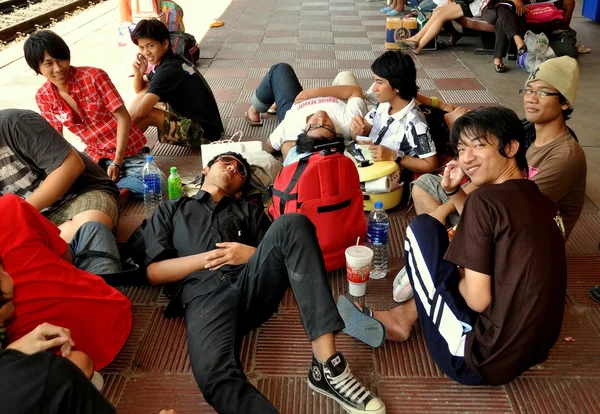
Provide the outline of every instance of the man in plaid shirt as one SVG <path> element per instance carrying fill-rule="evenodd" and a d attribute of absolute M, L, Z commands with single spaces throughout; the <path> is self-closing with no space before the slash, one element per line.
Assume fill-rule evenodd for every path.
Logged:
<path fill-rule="evenodd" d="M 142 170 L 145 160 L 143 153 L 146 139 L 142 131 L 133 123 L 122 99 L 106 72 L 98 68 L 70 66 L 70 51 L 63 39 L 51 31 L 45 30 L 31 35 L 24 45 L 26 62 L 36 72 L 49 80 L 37 91 L 36 100 L 42 116 L 61 134 L 64 127 L 80 138 L 86 145 L 86 152 L 92 160 L 104 168 L 120 189 L 128 189 L 134 197 L 139 198 L 143 196 Z"/>

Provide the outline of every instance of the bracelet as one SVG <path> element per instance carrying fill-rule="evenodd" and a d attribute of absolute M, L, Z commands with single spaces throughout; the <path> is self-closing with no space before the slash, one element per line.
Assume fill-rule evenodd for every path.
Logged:
<path fill-rule="evenodd" d="M 122 167 L 120 165 L 113 161 L 113 162 L 110 163 L 110 166 L 114 166 L 118 168 L 120 172 L 121 170 L 122 172 Z"/>
<path fill-rule="evenodd" d="M 456 189 L 449 193 L 444 190 L 444 192 L 448 197 L 452 196 L 456 194 L 460 191 L 461 187 L 460 184 Z"/>
<path fill-rule="evenodd" d="M 431 106 L 434 108 L 438 108 L 439 101 L 438 97 L 434 96 L 432 97 L 431 98 Z"/>

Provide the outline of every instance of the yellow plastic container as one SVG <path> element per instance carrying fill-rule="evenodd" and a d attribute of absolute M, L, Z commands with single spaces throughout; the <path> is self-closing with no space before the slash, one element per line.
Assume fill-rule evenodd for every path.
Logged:
<path fill-rule="evenodd" d="M 357 164 L 360 182 L 375 180 L 391 174 L 397 171 L 400 167 L 393 161 L 380 161 L 378 162 L 374 162 L 370 165 L 364 167 L 359 164 Z M 364 204 L 364 210 L 369 211 L 373 210 L 376 201 L 382 201 L 384 211 L 396 207 L 401 201 L 403 192 L 403 188 L 401 187 L 387 193 L 374 193 L 363 192 Z"/>

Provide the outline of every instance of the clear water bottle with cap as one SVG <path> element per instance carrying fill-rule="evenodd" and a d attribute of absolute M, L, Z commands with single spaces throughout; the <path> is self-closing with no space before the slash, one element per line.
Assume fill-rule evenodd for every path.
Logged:
<path fill-rule="evenodd" d="M 162 201 L 161 176 L 161 172 L 157 165 L 154 162 L 154 157 L 150 155 L 146 157 L 146 163 L 143 168 L 142 175 L 143 175 L 144 199 L 144 214 L 146 218 L 151 217 L 155 209 Z"/>
<path fill-rule="evenodd" d="M 380 201 L 376 201 L 374 207 L 370 214 L 368 221 L 368 227 L 366 241 L 365 245 L 373 250 L 373 258 L 371 267 L 370 278 L 375 279 L 380 279 L 386 277 L 387 272 L 388 254 L 388 241 L 389 219 L 387 214 L 383 208 L 383 203 Z"/>

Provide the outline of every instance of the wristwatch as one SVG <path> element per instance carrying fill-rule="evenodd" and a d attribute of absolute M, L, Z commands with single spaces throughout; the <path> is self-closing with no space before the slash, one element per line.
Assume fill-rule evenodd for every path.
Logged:
<path fill-rule="evenodd" d="M 122 169 L 121 165 L 120 165 L 117 163 L 113 161 L 110 164 L 110 166 L 114 166 L 118 168 L 120 172 Z"/>
<path fill-rule="evenodd" d="M 401 160 L 402 160 L 405 155 L 405 153 L 403 151 L 399 150 L 397 152 L 398 155 L 396 159 L 395 160 L 396 163 L 399 164 Z"/>

